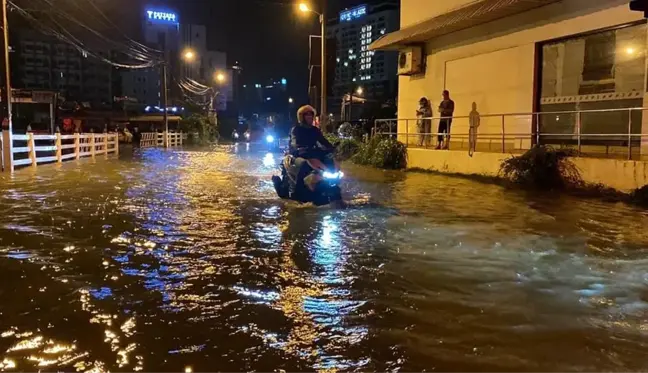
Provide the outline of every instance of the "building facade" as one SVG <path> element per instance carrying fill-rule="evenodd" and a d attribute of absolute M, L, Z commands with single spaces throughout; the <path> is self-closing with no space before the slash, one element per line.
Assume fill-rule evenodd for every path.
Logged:
<path fill-rule="evenodd" d="M 87 54 L 80 52 L 75 48 L 63 42 L 40 33 L 27 30 L 20 30 L 16 39 L 12 44 L 12 84 L 15 88 L 40 89 L 58 91 L 68 100 L 73 100 L 87 103 L 92 106 L 111 105 L 113 97 L 112 92 L 112 67 L 96 58 Z M 101 56 L 109 58 L 111 53 L 109 50 L 96 52 Z"/>
<path fill-rule="evenodd" d="M 181 68 L 180 73 L 180 79 L 186 78 L 194 80 L 202 84 L 213 88 L 218 94 L 215 100 L 215 106 L 218 111 L 223 111 L 227 109 L 227 102 L 231 102 L 233 98 L 233 86 L 234 78 L 232 70 L 227 68 L 227 58 L 226 53 L 219 51 L 208 50 L 207 41 L 207 28 L 203 25 L 196 25 L 189 24 L 180 26 L 181 38 L 181 50 L 192 50 L 196 57 L 191 60 L 182 60 L 180 63 Z M 223 75 L 224 79 L 222 81 L 218 79 L 218 75 Z"/>
<path fill-rule="evenodd" d="M 371 43 L 386 34 L 398 29 L 399 25 L 399 10 L 397 1 L 387 1 L 374 5 L 361 5 L 357 7 L 343 10 L 336 19 L 328 22 L 327 39 L 333 39 L 336 46 L 335 67 L 335 76 L 332 91 L 334 103 L 339 108 L 343 98 L 351 93 L 362 96 L 363 99 L 380 103 L 395 99 L 397 90 L 398 78 L 392 73 L 396 70 L 397 62 L 397 53 L 392 51 L 371 51 L 367 48 Z"/>
<path fill-rule="evenodd" d="M 628 10 L 628 1 L 614 0 L 460 0 L 449 2 L 434 2 L 433 6 L 426 0 L 401 0 L 401 30 L 387 35 L 370 46 L 370 50 L 402 50 L 414 46 L 423 49 L 423 71 L 412 75 L 403 75 L 399 77 L 398 118 L 415 118 L 419 98 L 424 97 L 431 99 L 436 117 L 443 89 L 449 90 L 456 105 L 452 133 L 468 133 L 468 116 L 475 108 L 481 116 L 480 133 L 501 133 L 503 127 L 508 133 L 531 134 L 541 133 L 574 134 L 579 130 L 583 134 L 628 134 L 628 126 L 634 134 L 648 133 L 648 123 L 640 111 L 570 114 L 554 114 L 561 111 L 646 107 L 646 55 L 647 51 L 646 24 L 642 14 Z M 416 133 L 416 121 L 399 121 L 399 132 Z M 528 136 L 514 145 L 526 149 L 536 136 Z M 484 116 L 484 114 L 510 114 L 505 118 Z"/>
<path fill-rule="evenodd" d="M 171 87 L 173 82 L 172 77 L 180 71 L 179 59 L 180 47 L 180 29 L 179 16 L 175 13 L 167 10 L 153 9 L 142 9 L 141 18 L 141 33 L 139 39 L 146 45 L 161 52 L 167 64 L 169 79 L 167 83 Z M 142 105 L 162 107 L 162 92 L 161 68 L 157 66 L 152 68 L 140 69 L 120 69 L 121 81 L 121 95 Z M 178 95 L 177 90 L 169 89 L 169 95 Z"/>

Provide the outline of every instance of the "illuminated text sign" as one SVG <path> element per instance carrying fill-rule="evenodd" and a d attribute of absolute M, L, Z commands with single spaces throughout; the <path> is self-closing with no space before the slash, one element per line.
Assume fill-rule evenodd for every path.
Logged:
<path fill-rule="evenodd" d="M 169 12 L 165 12 L 150 10 L 146 11 L 148 19 L 154 21 L 159 21 L 169 23 L 177 23 L 177 15 L 174 13 Z"/>
<path fill-rule="evenodd" d="M 366 5 L 362 5 L 348 10 L 346 10 L 340 13 L 340 20 L 341 22 L 346 21 L 351 21 L 355 19 L 361 18 L 367 14 Z"/>

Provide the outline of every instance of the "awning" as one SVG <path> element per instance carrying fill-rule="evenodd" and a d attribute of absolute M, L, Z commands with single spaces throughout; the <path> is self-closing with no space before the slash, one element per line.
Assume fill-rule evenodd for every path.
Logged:
<path fill-rule="evenodd" d="M 422 22 L 388 34 L 370 44 L 369 50 L 395 50 L 410 45 L 420 44 L 430 39 L 455 32 L 492 21 L 560 1 L 561 0 L 481 0 L 440 15 Z"/>

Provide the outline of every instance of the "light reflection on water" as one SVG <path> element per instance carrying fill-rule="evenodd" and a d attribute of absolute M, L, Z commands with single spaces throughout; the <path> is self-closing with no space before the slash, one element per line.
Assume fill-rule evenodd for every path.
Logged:
<path fill-rule="evenodd" d="M 302 206 L 276 199 L 269 176 L 279 157 L 241 145 L 209 151 L 169 151 L 147 149 L 131 157 L 123 152 L 121 162 L 72 163 L 0 176 L 0 209 L 6 211 L 0 233 L 0 371 L 44 370 L 110 371 L 311 370 L 645 370 L 648 263 L 647 213 L 625 206 L 554 195 L 535 195 L 448 177 L 373 170 L 347 166 L 344 188 L 352 206 L 344 211 Z"/>

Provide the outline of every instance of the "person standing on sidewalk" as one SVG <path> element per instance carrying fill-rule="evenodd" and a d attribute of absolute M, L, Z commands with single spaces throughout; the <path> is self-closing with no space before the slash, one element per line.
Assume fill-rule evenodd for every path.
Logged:
<path fill-rule="evenodd" d="M 426 97 L 422 97 L 419 101 L 419 107 L 416 112 L 417 118 L 417 126 L 419 134 L 419 143 L 418 145 L 422 147 L 425 143 L 425 147 L 429 146 L 430 141 L 431 123 L 432 111 L 431 105 L 429 101 Z"/>
<path fill-rule="evenodd" d="M 439 113 L 441 117 L 439 124 L 438 133 L 438 143 L 436 149 L 449 149 L 450 135 L 451 126 L 452 122 L 452 118 L 455 106 L 454 101 L 450 99 L 450 94 L 448 90 L 443 90 L 443 100 L 439 106 Z"/>

